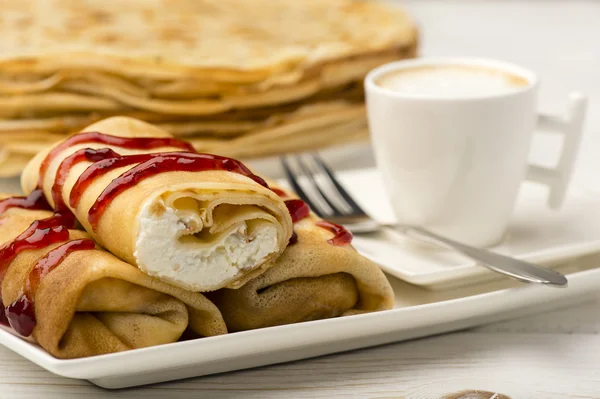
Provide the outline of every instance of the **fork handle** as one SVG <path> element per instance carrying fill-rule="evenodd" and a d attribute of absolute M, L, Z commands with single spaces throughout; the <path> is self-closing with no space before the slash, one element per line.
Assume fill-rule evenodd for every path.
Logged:
<path fill-rule="evenodd" d="M 401 229 L 405 234 L 417 239 L 455 250 L 472 259 L 481 265 L 496 272 L 512 277 L 524 282 L 545 284 L 555 287 L 566 287 L 568 282 L 566 277 L 560 273 L 553 270 L 514 258 L 503 255 L 484 249 L 469 246 L 441 236 L 423 228 L 416 226 L 404 226 Z"/>

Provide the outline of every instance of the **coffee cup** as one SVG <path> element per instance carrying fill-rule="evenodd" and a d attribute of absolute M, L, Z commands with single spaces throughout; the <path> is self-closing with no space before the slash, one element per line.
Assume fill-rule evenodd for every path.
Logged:
<path fill-rule="evenodd" d="M 520 184 L 524 180 L 539 182 L 549 187 L 548 206 L 555 209 L 562 205 L 571 177 L 581 138 L 587 98 L 579 93 L 570 93 L 566 116 L 541 115 L 537 111 L 538 76 L 531 71 L 507 62 L 469 58 L 422 58 L 390 63 L 372 70 L 365 79 L 368 120 L 375 157 L 399 223 L 418 225 L 444 236 L 475 246 L 491 246 L 501 241 L 514 208 Z M 528 156 L 534 133 L 537 129 L 565 136 L 556 168 L 529 165 Z"/>

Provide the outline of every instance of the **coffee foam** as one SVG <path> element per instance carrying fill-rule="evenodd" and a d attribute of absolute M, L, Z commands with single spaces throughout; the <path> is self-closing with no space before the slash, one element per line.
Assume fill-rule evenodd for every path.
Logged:
<path fill-rule="evenodd" d="M 416 67 L 391 71 L 376 79 L 376 84 L 387 89 L 407 94 L 420 95 L 427 95 L 445 97 L 477 96 L 507 93 L 520 89 L 529 85 L 529 81 L 520 76 L 497 69 L 474 66 L 450 65 L 439 65 Z"/>

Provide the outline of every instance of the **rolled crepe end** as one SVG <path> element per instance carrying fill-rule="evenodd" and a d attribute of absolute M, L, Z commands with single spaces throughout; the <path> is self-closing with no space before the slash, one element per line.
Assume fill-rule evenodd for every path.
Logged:
<path fill-rule="evenodd" d="M 220 231 L 213 231 L 212 227 L 216 225 L 209 210 L 193 211 L 167 206 L 161 196 L 151 201 L 147 201 L 140 212 L 139 227 L 134 254 L 137 265 L 144 272 L 187 290 L 204 292 L 216 290 L 240 279 L 258 269 L 281 252 L 281 230 L 272 221 L 258 218 L 237 222 Z"/>

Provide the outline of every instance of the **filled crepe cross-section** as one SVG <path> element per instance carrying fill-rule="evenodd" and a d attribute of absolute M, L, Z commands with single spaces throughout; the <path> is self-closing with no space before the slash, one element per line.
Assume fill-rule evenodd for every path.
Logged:
<path fill-rule="evenodd" d="M 393 291 L 386 277 L 377 265 L 357 253 L 351 245 L 352 234 L 342 226 L 322 220 L 312 213 L 307 204 L 271 183 L 272 189 L 284 199 L 294 222 L 294 235 L 289 245 L 280 257 L 274 260 L 266 272 L 248 282 L 240 289 L 223 289 L 208 295 L 219 307 L 230 332 L 239 331 L 334 317 L 391 309 L 394 302 Z"/>
<path fill-rule="evenodd" d="M 198 337 L 225 334 L 227 330 L 219 310 L 204 295 L 178 288 L 151 277 L 98 247 L 86 232 L 72 228 L 74 220 L 70 214 L 52 213 L 40 190 L 36 190 L 26 197 L 12 197 L 0 196 L 0 287 L 1 291 L 0 324 L 9 325 L 18 333 L 32 339 L 57 358 L 74 358 L 91 356 L 175 342 L 187 331 L 189 335 Z"/>
<path fill-rule="evenodd" d="M 113 117 L 92 125 L 36 156 L 28 165 L 22 176 L 22 187 L 27 194 L 39 189 L 58 214 L 68 218 L 72 215 L 99 244 L 123 260 L 137 266 L 146 273 L 187 290 L 205 292 L 225 287 L 237 288 L 272 265 L 271 260 L 277 258 L 285 249 L 293 233 L 291 218 L 283 200 L 269 188 L 265 181 L 254 174 L 241 162 L 221 156 L 195 153 L 188 143 L 177 140 L 161 129 L 132 118 Z"/>
<path fill-rule="evenodd" d="M 375 264 L 358 254 L 351 245 L 352 235 L 345 227 L 318 218 L 302 200 L 257 176 L 241 162 L 218 155 L 195 153 L 190 145 L 149 124 L 127 117 L 114 117 L 94 124 L 38 155 L 28 165 L 21 179 L 26 196 L 0 198 L 0 322 L 13 328 L 19 335 L 30 337 L 58 358 L 75 358 L 175 342 L 184 336 L 198 337 L 389 309 L 393 306 L 394 294 L 383 272 Z"/>

